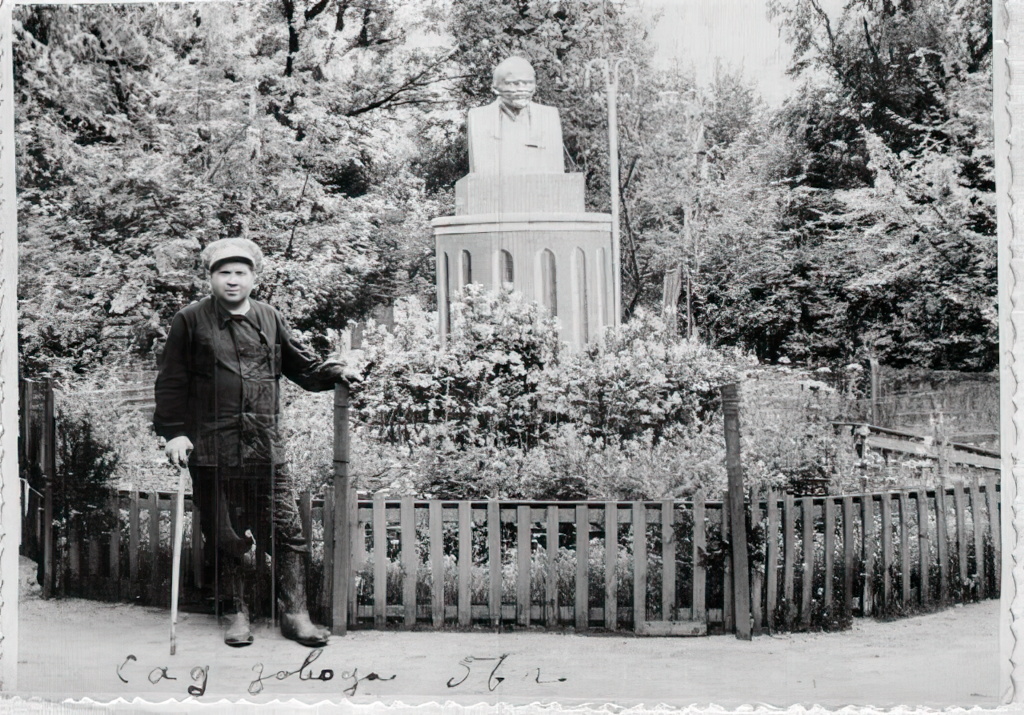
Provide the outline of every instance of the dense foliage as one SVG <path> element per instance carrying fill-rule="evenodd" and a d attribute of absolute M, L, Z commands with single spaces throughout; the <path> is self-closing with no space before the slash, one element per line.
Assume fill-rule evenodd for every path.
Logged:
<path fill-rule="evenodd" d="M 360 361 L 367 378 L 353 401 L 366 439 L 424 455 L 434 466 L 417 470 L 416 490 L 446 494 L 568 497 L 622 493 L 667 493 L 694 478 L 695 470 L 677 469 L 687 451 L 684 438 L 705 430 L 716 419 L 718 386 L 734 375 L 728 360 L 718 352 L 667 334 L 663 323 L 643 313 L 617 334 L 610 332 L 588 351 L 573 353 L 559 350 L 556 323 L 542 316 L 538 307 L 509 292 L 486 293 L 471 285 L 456 305 L 445 350 L 437 351 L 436 313 L 425 311 L 412 301 L 402 304 L 393 330 L 372 325 Z M 630 461 L 641 457 L 672 462 L 654 470 L 637 468 L 636 485 L 625 488 L 621 480 Z"/>
<path fill-rule="evenodd" d="M 793 71 L 804 83 L 772 121 L 787 128 L 787 139 L 767 175 L 779 181 L 771 229 L 764 233 L 759 276 L 723 287 L 713 303 L 722 310 L 730 340 L 762 340 L 758 353 L 770 359 L 783 354 L 802 359 L 876 357 L 888 365 L 987 371 L 996 365 L 996 282 L 991 78 L 991 7 L 988 3 L 935 0 L 928 2 L 853 0 L 836 16 L 823 11 L 817 0 L 769 3 L 795 48 Z M 755 318 L 744 322 L 729 319 L 736 312 Z"/>
<path fill-rule="evenodd" d="M 291 3 L 261 2 L 238 4 L 37 7 L 20 10 L 15 24 L 19 206 L 22 229 L 21 328 L 23 362 L 30 371 L 88 370 L 127 344 L 142 356 L 150 353 L 174 311 L 203 292 L 196 259 L 201 246 L 223 236 L 249 235 L 263 247 L 268 259 L 258 295 L 274 301 L 300 329 L 323 329 L 356 317 L 402 288 L 415 290 L 430 279 L 429 217 L 440 212 L 407 168 L 401 138 L 402 109 L 434 103 L 441 50 L 409 49 L 402 41 L 402 24 L 417 21 L 385 3 L 328 15 L 310 8 L 298 18 Z"/>
<path fill-rule="evenodd" d="M 452 212 L 451 186 L 466 170 L 463 112 L 490 99 L 489 72 L 496 60 L 513 52 L 531 57 L 539 74 L 539 100 L 561 108 L 568 167 L 586 173 L 590 209 L 609 209 L 602 58 L 624 58 L 620 102 L 623 303 L 626 316 L 658 304 L 663 274 L 677 268 L 684 277 L 677 324 L 684 334 L 753 351 L 762 360 L 848 361 L 871 356 L 893 366 L 989 371 L 996 361 L 990 4 L 955 0 L 851 0 L 840 13 L 823 11 L 817 0 L 773 0 L 768 7 L 795 50 L 792 71 L 803 84 L 780 109 L 766 108 L 742 76 L 720 70 L 706 87 L 681 70 L 656 71 L 641 16 L 632 3 L 532 0 L 512 3 L 372 0 L 356 3 L 258 1 L 238 4 L 18 7 L 15 16 L 22 365 L 30 372 L 87 372 L 126 353 L 149 361 L 174 310 L 206 290 L 194 260 L 201 245 L 225 235 L 249 235 L 269 257 L 259 291 L 324 350 L 325 334 L 409 294 L 430 300 L 434 269 L 429 218 Z"/>
<path fill-rule="evenodd" d="M 412 300 L 400 301 L 392 328 L 370 323 L 363 349 L 346 356 L 366 378 L 353 392 L 350 471 L 360 492 L 444 497 L 581 498 L 656 498 L 718 493 L 725 485 L 723 422 L 718 397 L 720 384 L 736 380 L 740 383 L 742 452 L 745 482 L 750 489 L 824 487 L 836 493 L 891 487 L 910 475 L 915 483 L 929 483 L 928 464 L 858 464 L 850 434 L 834 429 L 831 421 L 849 412 L 861 369 L 853 364 L 840 373 L 752 365 L 749 356 L 715 350 L 672 334 L 662 321 L 643 311 L 618 334 L 608 333 L 600 345 L 580 353 L 565 352 L 557 346 L 555 325 L 512 293 L 486 294 L 471 286 L 458 305 L 446 351 L 435 350 L 437 315 Z M 113 370 L 63 387 L 59 403 L 68 456 L 67 480 L 94 491 L 81 503 L 96 503 L 110 482 L 124 488 L 174 488 L 178 474 L 165 461 L 143 411 L 128 409 L 117 399 L 123 387 Z M 333 393 L 309 393 L 286 381 L 283 386 L 284 426 L 296 487 L 318 493 L 332 480 Z"/>
<path fill-rule="evenodd" d="M 720 69 L 706 86 L 681 69 L 657 70 L 635 2 L 436 0 L 256 1 L 243 3 L 23 6 L 14 9 L 14 47 L 19 203 L 19 335 L 22 372 L 61 375 L 69 394 L 85 395 L 123 363 L 152 363 L 173 312 L 207 290 L 197 262 L 199 248 L 218 237 L 244 235 L 260 243 L 267 258 L 256 296 L 273 302 L 318 349 L 327 351 L 337 331 L 387 305 L 399 315 L 393 331 L 371 326 L 359 366 L 368 376 L 356 399 L 353 466 L 363 488 L 449 496 L 667 496 L 719 484 L 724 474 L 717 390 L 739 353 L 762 361 L 841 365 L 872 358 L 892 367 L 988 371 L 997 361 L 990 5 L 980 0 L 850 0 L 834 13 L 815 0 L 769 0 L 768 9 L 792 44 L 799 89 L 778 109 L 764 105 L 742 75 Z M 551 321 L 515 297 L 467 292 L 443 351 L 435 328 L 432 217 L 453 213 L 452 183 L 467 171 L 464 111 L 490 100 L 489 73 L 496 60 L 513 53 L 526 54 L 538 69 L 538 100 L 561 109 L 568 168 L 586 175 L 588 210 L 609 210 L 603 59 L 623 59 L 619 108 L 624 328 L 576 355 L 563 352 Z M 752 486 L 849 474 L 849 452 L 827 424 L 843 396 L 802 374 L 746 382 L 744 461 Z M 95 446 L 66 456 L 86 473 L 119 473 L 153 461 L 153 437 L 113 405 L 89 404 L 90 433 L 68 412 L 68 439 Z M 329 397 L 288 392 L 293 460 L 301 480 L 317 489 L 330 475 Z M 662 278 L 674 269 L 683 277 L 676 313 L 661 322 Z"/>

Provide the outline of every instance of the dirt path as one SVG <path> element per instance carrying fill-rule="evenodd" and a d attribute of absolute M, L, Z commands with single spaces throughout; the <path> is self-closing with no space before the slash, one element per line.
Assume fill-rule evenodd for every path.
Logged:
<path fill-rule="evenodd" d="M 76 600 L 46 602 L 29 597 L 21 605 L 19 691 L 27 695 L 90 695 L 102 699 L 138 696 L 147 699 L 186 698 L 189 686 L 207 685 L 200 701 L 257 693 L 251 701 L 293 697 L 312 702 L 349 696 L 355 701 L 493 703 L 551 702 L 641 704 L 744 703 L 845 705 L 917 704 L 926 706 L 995 704 L 998 693 L 998 602 L 991 601 L 894 622 L 857 621 L 852 630 L 843 633 L 782 635 L 741 642 L 730 636 L 683 639 L 636 638 L 629 636 L 554 634 L 538 631 L 504 633 L 464 632 L 355 631 L 333 640 L 319 655 L 283 639 L 265 627 L 258 629 L 254 646 L 232 650 L 221 643 L 221 632 L 211 616 L 183 614 L 179 623 L 177 656 L 169 656 L 169 613 L 163 610 Z"/>

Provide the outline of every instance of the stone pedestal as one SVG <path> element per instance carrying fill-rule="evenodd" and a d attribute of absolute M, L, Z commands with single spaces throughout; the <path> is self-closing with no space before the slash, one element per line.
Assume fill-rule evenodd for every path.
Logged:
<path fill-rule="evenodd" d="M 582 213 L 584 209 L 584 196 L 585 188 L 584 175 L 579 173 L 563 174 L 533 174 L 510 176 L 475 174 L 471 173 L 456 182 L 455 189 L 456 215 L 546 212 L 563 212 Z"/>
<path fill-rule="evenodd" d="M 470 283 L 478 283 L 490 290 L 507 289 L 516 291 L 547 308 L 558 320 L 561 339 L 577 349 L 598 337 L 605 327 L 615 324 L 613 313 L 613 268 L 610 215 L 584 212 L 584 178 L 582 174 L 546 174 L 503 176 L 469 174 L 456 184 L 456 216 L 433 219 L 436 242 L 438 302 L 442 333 L 447 333 L 450 300 L 457 290 Z"/>

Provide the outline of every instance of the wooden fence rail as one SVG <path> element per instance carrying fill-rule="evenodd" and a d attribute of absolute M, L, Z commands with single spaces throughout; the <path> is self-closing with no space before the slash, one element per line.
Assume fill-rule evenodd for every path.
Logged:
<path fill-rule="evenodd" d="M 735 628 L 737 608 L 748 607 L 755 633 L 844 627 L 852 616 L 894 616 L 999 595 L 999 488 L 995 477 L 941 489 L 915 489 L 869 494 L 800 498 L 774 493 L 746 502 L 751 601 L 737 605 L 732 595 L 727 501 L 693 500 L 562 502 L 417 500 L 412 498 L 350 501 L 351 566 L 346 603 L 347 622 L 352 626 L 465 627 L 477 624 L 692 634 Z M 95 515 L 81 515 L 55 529 L 57 593 L 168 605 L 174 494 L 122 492 L 112 497 L 105 523 Z M 330 620 L 335 597 L 328 574 L 339 553 L 333 541 L 334 493 L 329 488 L 322 499 L 301 494 L 298 507 L 313 549 L 310 590 L 315 616 Z M 198 598 L 210 579 L 202 540 L 194 537 L 197 514 L 190 500 L 186 503 L 182 573 L 186 597 Z"/>

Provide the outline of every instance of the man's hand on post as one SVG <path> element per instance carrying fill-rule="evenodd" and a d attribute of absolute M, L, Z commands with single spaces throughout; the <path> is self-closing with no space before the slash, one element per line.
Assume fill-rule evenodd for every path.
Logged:
<path fill-rule="evenodd" d="M 328 363 L 333 370 L 336 384 L 344 384 L 350 388 L 357 386 L 363 382 L 363 374 L 357 367 L 348 364 L 332 361 Z"/>
<path fill-rule="evenodd" d="M 187 436 L 183 435 L 174 438 L 168 441 L 165 447 L 165 454 L 172 465 L 182 467 L 187 466 L 189 455 L 193 448 L 193 444 Z"/>

